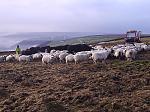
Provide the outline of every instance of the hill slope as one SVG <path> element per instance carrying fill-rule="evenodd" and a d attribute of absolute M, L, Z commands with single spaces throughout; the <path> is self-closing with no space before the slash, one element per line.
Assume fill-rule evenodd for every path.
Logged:
<path fill-rule="evenodd" d="M 24 50 L 31 47 L 37 47 L 39 45 L 45 43 L 43 44 L 47 44 L 48 41 L 44 40 L 24 40 L 14 45 L 9 48 L 10 50 L 14 50 L 18 44 L 22 50 Z"/>
<path fill-rule="evenodd" d="M 83 62 L 79 64 L 70 63 L 69 65 L 63 64 L 58 63 L 50 65 L 45 65 L 38 61 L 37 62 L 23 63 L 13 62 L 15 63 L 1 63 L 0 66 L 0 111 L 8 111 L 41 112 L 139 112 L 148 112 L 150 103 L 150 77 L 150 52 L 141 52 L 138 56 L 136 61 L 131 62 L 123 61 L 116 59 L 107 60 L 106 63 L 101 63 L 95 64 L 91 61 L 87 62 Z"/>
<path fill-rule="evenodd" d="M 108 41 L 116 39 L 123 37 L 123 35 L 93 35 L 89 36 L 80 37 L 69 39 L 58 41 L 51 41 L 46 45 L 54 46 L 69 45 L 76 44 L 80 44 L 84 43 L 88 44 L 92 43 L 96 43 L 104 41 Z M 43 46 L 43 44 L 42 44 L 38 46 Z"/>

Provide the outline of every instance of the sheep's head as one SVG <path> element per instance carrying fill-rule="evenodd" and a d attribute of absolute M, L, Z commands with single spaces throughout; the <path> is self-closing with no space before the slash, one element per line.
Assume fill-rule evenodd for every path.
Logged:
<path fill-rule="evenodd" d="M 29 61 L 33 61 L 33 56 L 31 54 L 29 57 Z"/>

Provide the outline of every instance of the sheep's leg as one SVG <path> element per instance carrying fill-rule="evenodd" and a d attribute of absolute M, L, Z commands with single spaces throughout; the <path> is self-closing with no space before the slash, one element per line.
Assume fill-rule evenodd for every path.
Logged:
<path fill-rule="evenodd" d="M 127 58 L 127 61 L 131 61 L 133 59 L 131 58 Z"/>
<path fill-rule="evenodd" d="M 75 64 L 77 64 L 77 61 L 75 61 Z"/>
<path fill-rule="evenodd" d="M 95 60 L 93 60 L 94 64 L 97 64 L 97 61 Z"/>
<path fill-rule="evenodd" d="M 68 64 L 68 61 L 66 59 L 66 64 Z"/>

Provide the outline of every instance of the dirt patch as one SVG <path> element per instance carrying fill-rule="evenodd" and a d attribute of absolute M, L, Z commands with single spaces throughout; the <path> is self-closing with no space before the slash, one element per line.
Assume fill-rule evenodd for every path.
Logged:
<path fill-rule="evenodd" d="M 1 84 L 0 93 L 0 107 L 1 111 L 13 111 L 32 112 L 36 111 L 42 112 L 46 111 L 53 112 L 78 112 L 82 112 L 86 111 L 91 112 L 107 111 L 110 112 L 114 111 L 118 112 L 121 111 L 126 112 L 135 111 L 133 112 L 142 111 L 148 111 L 150 105 L 149 101 L 150 93 L 149 95 L 150 79 L 150 61 L 145 59 L 131 62 L 116 60 L 108 60 L 106 64 L 102 63 L 94 64 L 91 62 L 84 62 L 76 65 L 74 64 L 68 64 L 70 65 L 62 64 L 44 65 L 40 62 L 24 63 L 1 63 L 0 68 L 0 86 Z"/>
<path fill-rule="evenodd" d="M 136 61 L 129 62 L 124 60 L 112 59 L 106 61 L 106 63 L 101 63 L 95 64 L 91 61 L 87 62 L 83 62 L 79 64 L 70 63 L 69 65 L 56 63 L 56 64 L 45 65 L 38 61 L 34 62 L 26 63 L 0 63 L 0 111 L 3 112 L 146 112 L 150 111 L 150 56 L 150 52 L 143 52 L 138 55 L 138 57 Z"/>

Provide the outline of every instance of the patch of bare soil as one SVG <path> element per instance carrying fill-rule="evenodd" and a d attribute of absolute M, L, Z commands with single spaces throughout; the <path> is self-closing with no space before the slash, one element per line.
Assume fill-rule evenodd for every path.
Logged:
<path fill-rule="evenodd" d="M 69 65 L 63 64 L 44 65 L 40 62 L 22 63 L 0 63 L 0 111 L 3 112 L 149 112 L 150 110 L 150 59 L 149 61 L 150 52 L 146 52 L 139 55 L 139 60 L 131 62 L 123 61 L 115 59 L 116 60 L 109 60 L 105 63 L 101 63 L 95 64 L 91 61 L 78 64 L 70 63 Z"/>

